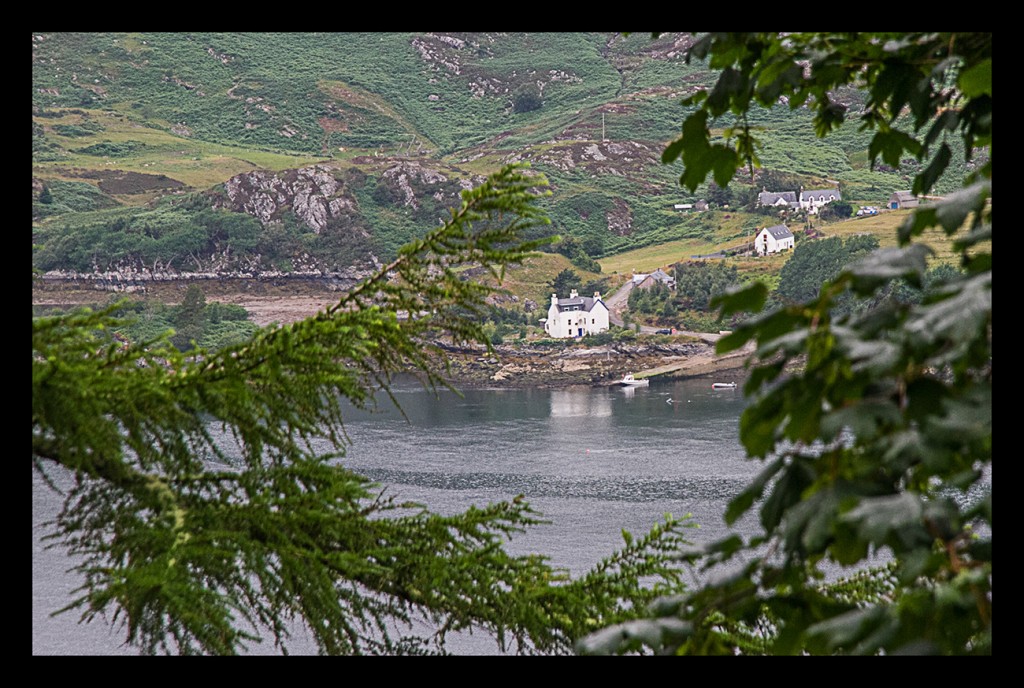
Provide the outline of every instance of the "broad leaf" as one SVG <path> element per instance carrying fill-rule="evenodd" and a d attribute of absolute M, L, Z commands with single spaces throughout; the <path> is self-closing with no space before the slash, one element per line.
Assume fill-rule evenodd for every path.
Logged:
<path fill-rule="evenodd" d="M 958 87 L 966 97 L 971 98 L 983 95 L 992 96 L 992 59 L 986 59 L 962 72 L 958 79 Z"/>

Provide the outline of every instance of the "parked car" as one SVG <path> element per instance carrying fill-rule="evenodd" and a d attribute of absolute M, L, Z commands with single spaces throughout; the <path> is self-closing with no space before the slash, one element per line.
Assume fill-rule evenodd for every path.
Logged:
<path fill-rule="evenodd" d="M 656 334 L 673 334 L 673 329 L 663 328 L 661 329 L 656 330 Z"/>

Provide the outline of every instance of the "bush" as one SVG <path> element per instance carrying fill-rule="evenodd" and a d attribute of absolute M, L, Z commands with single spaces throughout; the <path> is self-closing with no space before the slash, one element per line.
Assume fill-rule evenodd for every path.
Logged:
<path fill-rule="evenodd" d="M 145 144 L 138 141 L 126 141 L 120 143 L 104 142 L 77 149 L 77 153 L 101 157 L 127 157 L 145 147 Z"/>
<path fill-rule="evenodd" d="M 624 328 L 615 328 L 617 329 L 611 330 L 614 342 L 634 342 L 637 338 L 637 332 L 633 330 Z"/>
<path fill-rule="evenodd" d="M 589 346 L 600 346 L 612 343 L 614 340 L 614 335 L 610 330 L 603 332 L 585 335 L 583 338 L 583 343 Z"/>
<path fill-rule="evenodd" d="M 543 106 L 543 101 L 538 90 L 532 86 L 525 86 L 517 90 L 513 96 L 513 112 L 518 114 L 538 110 Z"/>

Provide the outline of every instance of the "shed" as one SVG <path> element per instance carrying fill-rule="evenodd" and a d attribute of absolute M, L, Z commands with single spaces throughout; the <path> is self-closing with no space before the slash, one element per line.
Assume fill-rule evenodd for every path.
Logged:
<path fill-rule="evenodd" d="M 896 191 L 889 197 L 888 207 L 891 209 L 903 209 L 914 208 L 919 205 L 919 199 L 910 191 Z"/>

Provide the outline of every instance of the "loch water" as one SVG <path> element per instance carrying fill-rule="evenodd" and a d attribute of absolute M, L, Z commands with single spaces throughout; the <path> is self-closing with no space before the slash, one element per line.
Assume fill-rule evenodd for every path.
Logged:
<path fill-rule="evenodd" d="M 507 548 L 514 554 L 538 553 L 548 556 L 551 564 L 579 576 L 623 545 L 623 529 L 640 536 L 669 514 L 679 518 L 689 514 L 697 527 L 686 532 L 695 545 L 719 539 L 731 531 L 722 520 L 726 504 L 762 469 L 760 461 L 747 459 L 738 437 L 739 418 L 746 404 L 741 389 L 713 389 L 711 379 L 652 382 L 647 388 L 577 387 L 558 389 L 469 389 L 457 394 L 449 390 L 429 391 L 413 381 L 399 383 L 393 391 L 401 411 L 385 400 L 375 413 L 346 408 L 346 431 L 351 442 L 342 463 L 386 487 L 387 494 L 422 503 L 436 513 L 450 513 L 522 496 L 548 521 L 512 539 Z M 67 604 L 80 579 L 67 572 L 72 562 L 64 551 L 44 548 L 42 523 L 56 515 L 61 499 L 33 473 L 33 655 L 138 654 L 123 644 L 124 631 L 99 621 L 80 625 L 75 611 L 53 617 L 50 613 Z M 448 649 L 458 654 L 492 654 L 498 651 L 492 640 L 478 635 L 451 643 Z M 292 653 L 314 652 L 298 633 Z M 749 534 L 754 518 L 750 515 L 732 528 Z M 273 648 L 256 646 L 251 654 L 271 653 Z"/>

